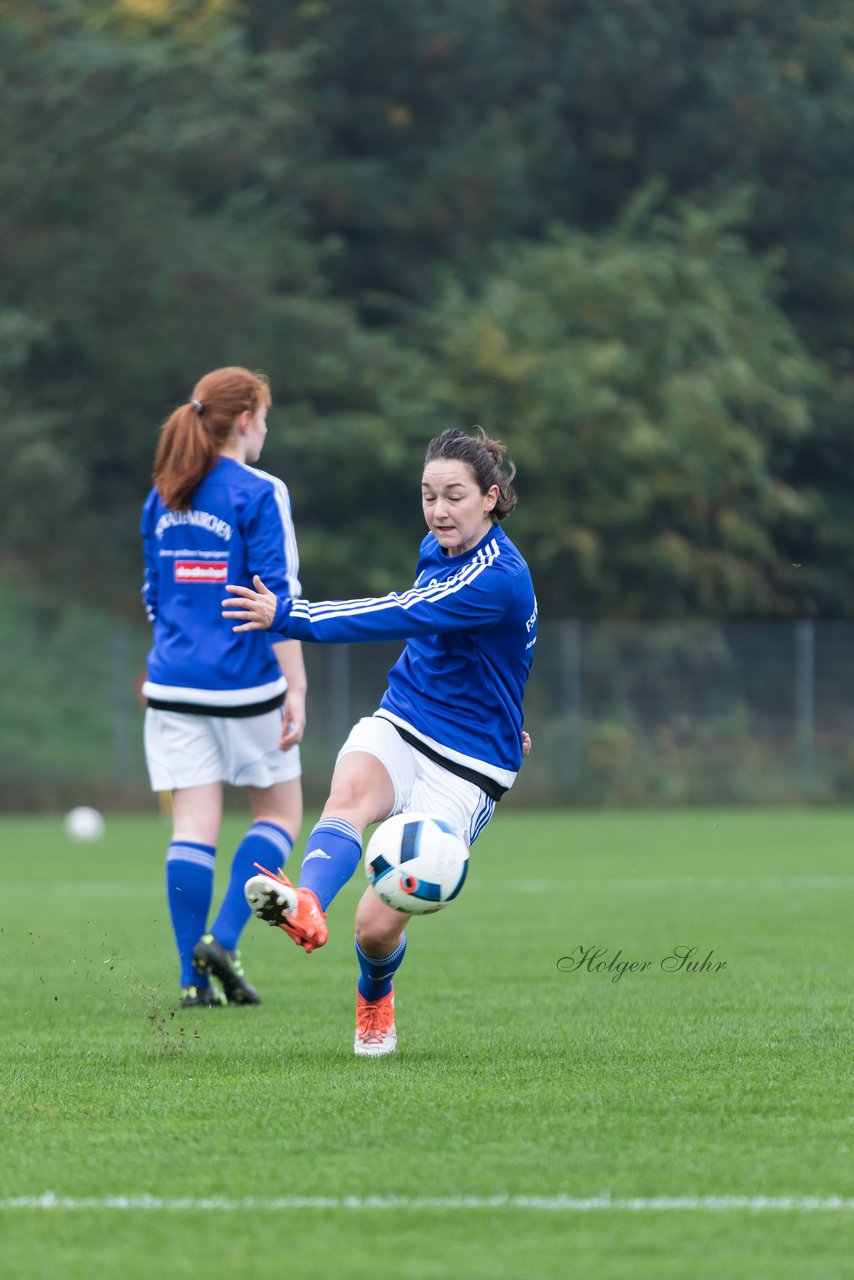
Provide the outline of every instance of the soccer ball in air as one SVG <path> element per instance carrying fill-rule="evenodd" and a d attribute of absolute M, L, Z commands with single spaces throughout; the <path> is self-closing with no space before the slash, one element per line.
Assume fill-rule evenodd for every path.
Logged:
<path fill-rule="evenodd" d="M 379 898 L 393 909 L 409 914 L 425 914 L 437 911 L 454 899 L 462 888 L 468 868 L 469 850 L 464 840 L 448 822 L 438 816 L 422 813 L 404 813 L 388 819 L 377 828 L 368 844 L 365 857 L 367 876 Z"/>
<path fill-rule="evenodd" d="M 67 837 L 77 843 L 87 843 L 97 841 L 103 835 L 105 826 L 103 817 L 96 809 L 86 806 L 79 806 L 69 811 L 64 818 L 64 829 Z"/>

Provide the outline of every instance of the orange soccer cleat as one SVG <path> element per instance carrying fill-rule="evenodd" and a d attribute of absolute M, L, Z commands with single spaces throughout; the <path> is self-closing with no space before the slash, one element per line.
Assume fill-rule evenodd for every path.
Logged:
<path fill-rule="evenodd" d="M 367 1001 L 357 990 L 356 1015 L 356 1029 L 354 1045 L 354 1054 L 362 1056 L 380 1056 L 394 1052 L 396 1045 L 396 1031 L 394 1013 L 394 994 L 392 990 L 388 995 L 376 1001 Z"/>
<path fill-rule="evenodd" d="M 284 930 L 292 940 L 309 953 L 325 944 L 328 938 L 328 929 L 325 922 L 325 915 L 315 894 L 307 888 L 295 888 L 290 881 L 281 871 L 275 875 L 255 863 L 262 874 L 252 877 L 246 882 L 244 890 L 247 901 L 257 917 Z"/>

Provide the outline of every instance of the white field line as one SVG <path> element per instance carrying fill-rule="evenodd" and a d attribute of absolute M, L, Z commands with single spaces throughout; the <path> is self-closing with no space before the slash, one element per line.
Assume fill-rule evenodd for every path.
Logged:
<path fill-rule="evenodd" d="M 616 1197 L 601 1195 L 590 1197 L 501 1195 L 481 1197 L 334 1196 L 230 1199 L 218 1197 L 202 1198 L 169 1198 L 153 1196 L 67 1197 L 47 1192 L 39 1196 L 24 1196 L 0 1200 L 0 1210 L 189 1212 L 280 1212 L 314 1210 L 407 1210 L 415 1212 L 501 1210 L 540 1211 L 579 1214 L 604 1211 L 637 1213 L 654 1212 L 854 1212 L 854 1198 L 834 1196 L 742 1196 Z"/>

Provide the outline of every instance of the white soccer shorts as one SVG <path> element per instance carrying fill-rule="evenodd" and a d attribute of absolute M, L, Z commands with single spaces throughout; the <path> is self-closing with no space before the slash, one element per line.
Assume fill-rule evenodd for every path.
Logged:
<path fill-rule="evenodd" d="M 143 738 L 152 791 L 173 791 L 220 782 L 242 787 L 265 788 L 301 777 L 300 749 L 297 744 L 284 751 L 279 749 L 283 713 L 281 707 L 251 718 L 208 716 L 147 708 Z"/>
<path fill-rule="evenodd" d="M 354 726 L 339 753 L 339 759 L 346 754 L 361 751 L 373 755 L 386 767 L 394 789 L 394 807 L 388 817 L 398 813 L 417 812 L 437 814 L 449 821 L 470 846 L 491 819 L 496 803 L 473 783 L 456 775 L 418 751 L 402 738 L 390 722 L 381 716 L 364 717 Z"/>

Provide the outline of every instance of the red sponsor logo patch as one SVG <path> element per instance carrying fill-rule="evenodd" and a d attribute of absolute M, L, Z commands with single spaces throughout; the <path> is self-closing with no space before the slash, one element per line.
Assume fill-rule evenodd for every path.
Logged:
<path fill-rule="evenodd" d="M 176 582 L 189 583 L 225 583 L 227 579 L 228 561 L 202 561 L 176 560 L 174 564 L 174 578 Z"/>

